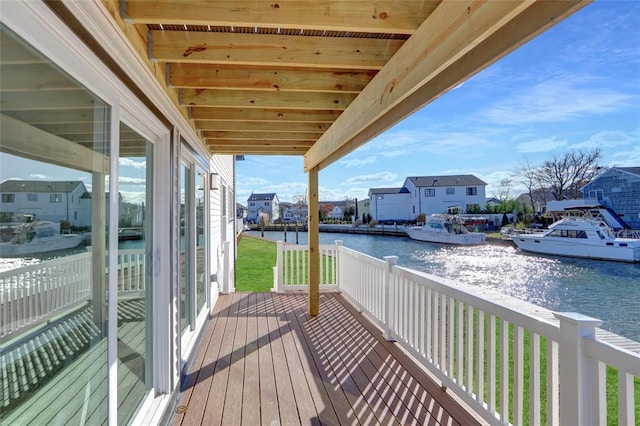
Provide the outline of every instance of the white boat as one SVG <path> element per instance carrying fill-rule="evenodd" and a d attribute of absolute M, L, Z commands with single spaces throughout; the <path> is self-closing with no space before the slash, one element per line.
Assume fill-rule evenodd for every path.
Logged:
<path fill-rule="evenodd" d="M 485 233 L 479 232 L 470 232 L 464 224 L 456 216 L 435 214 L 428 217 L 426 223 L 422 226 L 414 226 L 406 229 L 406 231 L 409 237 L 415 240 L 438 243 L 467 245 L 484 243 L 486 237 Z"/>
<path fill-rule="evenodd" d="M 621 236 L 621 232 L 616 232 L 602 220 L 584 217 L 566 217 L 549 226 L 547 231 L 537 234 L 528 234 L 520 233 L 512 236 L 512 240 L 521 250 L 535 253 L 607 260 L 631 262 L 640 262 L 640 235 Z"/>
<path fill-rule="evenodd" d="M 76 247 L 84 240 L 83 236 L 76 234 L 61 234 L 59 230 L 59 224 L 46 221 L 36 221 L 18 225 L 15 229 L 13 237 L 7 242 L 0 243 L 0 256 L 5 257 L 15 257 L 68 249 Z"/>

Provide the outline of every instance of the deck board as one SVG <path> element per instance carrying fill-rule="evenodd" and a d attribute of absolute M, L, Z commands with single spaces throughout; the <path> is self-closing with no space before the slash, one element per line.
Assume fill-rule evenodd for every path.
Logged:
<path fill-rule="evenodd" d="M 307 316 L 307 294 L 237 293 L 220 297 L 205 334 L 205 340 L 187 373 L 178 404 L 186 407 L 186 412 L 175 412 L 171 425 L 202 425 L 234 424 L 251 425 L 274 424 L 401 424 L 477 424 L 476 420 L 435 383 L 396 345 L 383 340 L 380 331 L 347 303 L 341 296 L 331 293 L 321 294 L 321 315 L 311 318 Z"/>

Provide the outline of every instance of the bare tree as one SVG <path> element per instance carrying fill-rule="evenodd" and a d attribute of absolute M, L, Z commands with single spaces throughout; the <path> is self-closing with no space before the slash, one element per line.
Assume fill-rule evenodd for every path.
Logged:
<path fill-rule="evenodd" d="M 536 201 L 546 202 L 545 192 L 541 185 L 538 168 L 532 165 L 527 161 L 521 164 L 520 173 L 520 181 L 527 189 L 531 210 L 536 211 Z"/>
<path fill-rule="evenodd" d="M 297 194 L 292 197 L 293 204 L 297 206 L 305 206 L 307 205 L 307 201 L 306 192 L 302 194 Z"/>
<path fill-rule="evenodd" d="M 542 186 L 551 190 L 553 197 L 557 200 L 561 200 L 565 198 L 581 198 L 580 188 L 590 181 L 595 175 L 599 169 L 598 161 L 601 157 L 601 152 L 599 148 L 596 148 L 591 151 L 573 150 L 568 152 L 561 156 L 557 155 L 551 160 L 545 161 L 542 166 L 538 169 L 538 178 Z"/>
<path fill-rule="evenodd" d="M 511 198 L 511 192 L 513 188 L 514 184 L 513 180 L 510 176 L 500 181 L 500 186 L 498 194 L 498 200 L 501 202 L 505 202 Z"/>

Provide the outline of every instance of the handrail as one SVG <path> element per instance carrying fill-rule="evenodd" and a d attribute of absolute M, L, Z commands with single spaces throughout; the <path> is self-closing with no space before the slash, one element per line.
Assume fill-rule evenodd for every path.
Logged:
<path fill-rule="evenodd" d="M 494 291 L 483 289 L 480 296 L 478 288 L 457 283 L 432 275 L 397 266 L 397 256 L 386 256 L 384 261 L 342 246 L 338 240 L 331 254 L 337 267 L 335 288 L 383 328 L 386 339 L 395 341 L 409 352 L 453 392 L 490 424 L 542 424 L 597 424 L 606 423 L 607 414 L 617 416 L 618 424 L 635 425 L 635 418 L 634 383 L 640 376 L 640 354 L 598 339 L 595 332 L 601 321 L 573 313 L 555 313 L 535 305 Z M 306 281 L 295 281 L 296 275 L 287 277 L 286 285 L 278 284 L 280 271 L 306 269 L 306 264 L 290 253 L 306 253 L 307 247 L 279 245 L 277 264 L 274 268 L 274 286 L 278 291 L 305 288 Z M 607 407 L 606 368 L 618 370 L 618 407 Z"/>

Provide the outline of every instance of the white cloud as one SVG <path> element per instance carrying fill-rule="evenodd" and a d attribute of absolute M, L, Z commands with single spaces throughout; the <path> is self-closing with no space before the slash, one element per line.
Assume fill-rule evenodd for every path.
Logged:
<path fill-rule="evenodd" d="M 587 115 L 609 113 L 628 106 L 634 102 L 632 96 L 626 93 L 617 92 L 609 88 L 590 86 L 591 82 L 586 78 L 581 82 L 579 78 L 559 77 L 534 86 L 527 91 L 523 91 L 492 106 L 481 115 L 493 122 L 508 125 L 518 125 L 532 123 L 566 121 Z"/>
<path fill-rule="evenodd" d="M 579 149 L 606 148 L 610 148 L 627 145 L 640 145 L 640 135 L 632 133 L 627 133 L 623 131 L 602 131 L 593 135 L 585 141 L 572 145 L 572 148 Z"/>
<path fill-rule="evenodd" d="M 343 185 L 348 185 L 359 184 L 369 182 L 389 182 L 394 180 L 399 176 L 395 173 L 385 171 L 385 172 L 349 177 Z"/>
<path fill-rule="evenodd" d="M 340 165 L 341 163 L 347 167 L 357 167 L 369 164 L 372 164 L 376 162 L 377 158 L 377 156 L 373 155 L 374 156 L 369 156 L 365 158 L 359 159 L 345 159 L 340 161 Z"/>
<path fill-rule="evenodd" d="M 119 184 L 122 185 L 145 185 L 146 181 L 145 179 L 141 178 L 136 178 L 120 176 L 119 179 Z"/>
<path fill-rule="evenodd" d="M 267 180 L 263 178 L 257 177 L 250 177 L 238 176 L 237 182 L 239 185 L 246 186 L 264 186 L 269 184 L 270 182 Z"/>
<path fill-rule="evenodd" d="M 129 158 L 119 158 L 119 165 L 122 167 L 132 167 L 138 169 L 145 169 L 146 167 L 146 161 L 136 161 L 132 160 Z"/>
<path fill-rule="evenodd" d="M 519 143 L 516 147 L 517 151 L 523 153 L 534 153 L 547 152 L 551 151 L 567 146 L 567 140 L 561 140 L 557 139 L 553 136 L 551 137 L 545 138 L 532 141 Z"/>

